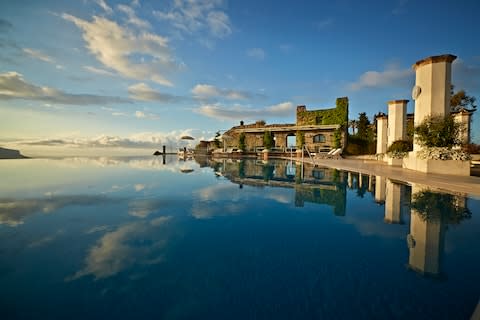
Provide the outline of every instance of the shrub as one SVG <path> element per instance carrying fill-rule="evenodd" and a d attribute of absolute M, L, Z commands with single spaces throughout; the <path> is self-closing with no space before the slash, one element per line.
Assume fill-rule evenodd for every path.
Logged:
<path fill-rule="evenodd" d="M 271 149 L 269 148 L 273 147 L 274 143 L 273 137 L 271 132 L 269 131 L 265 131 L 264 134 L 263 141 L 264 147 L 267 149 Z"/>
<path fill-rule="evenodd" d="M 397 140 L 392 143 L 387 150 L 388 157 L 400 159 L 405 157 L 406 156 L 408 152 L 413 150 L 413 145 L 411 141 L 403 140 Z"/>
<path fill-rule="evenodd" d="M 458 123 L 450 116 L 443 117 L 439 116 L 432 117 L 428 117 L 419 125 L 414 129 L 417 141 L 421 146 L 429 148 L 433 147 L 452 148 L 453 146 L 461 144 L 461 133 L 463 129 L 462 124 Z"/>
<path fill-rule="evenodd" d="M 238 145 L 240 150 L 245 151 L 246 147 L 245 138 L 245 134 L 243 131 L 241 134 L 240 132 L 239 139 L 239 143 Z"/>

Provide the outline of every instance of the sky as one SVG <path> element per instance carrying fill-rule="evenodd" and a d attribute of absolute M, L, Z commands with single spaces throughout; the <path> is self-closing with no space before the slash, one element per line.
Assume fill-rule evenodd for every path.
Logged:
<path fill-rule="evenodd" d="M 433 55 L 453 54 L 458 57 L 452 65 L 452 84 L 480 99 L 480 29 L 477 23 L 480 1 L 435 1 L 390 0 L 367 1 L 345 0 L 332 1 L 192 0 L 125 0 L 24 1 L 0 0 L 0 146 L 17 148 L 27 155 L 70 154 L 112 154 L 123 151 L 138 153 L 161 149 L 162 144 L 172 149 L 182 144 L 181 135 L 191 135 L 196 139 L 190 143 L 211 139 L 217 131 L 228 129 L 242 120 L 246 123 L 263 120 L 269 123 L 295 123 L 295 106 L 304 104 L 310 110 L 334 107 L 336 98 L 347 96 L 350 102 L 349 119 L 357 119 L 360 112 L 366 112 L 371 120 L 375 113 L 387 111 L 387 101 L 410 98 L 415 76 L 412 65 L 417 61 Z M 480 120 L 474 115 L 473 142 L 480 143 Z M 410 100 L 407 111 L 413 112 L 414 106 Z"/>

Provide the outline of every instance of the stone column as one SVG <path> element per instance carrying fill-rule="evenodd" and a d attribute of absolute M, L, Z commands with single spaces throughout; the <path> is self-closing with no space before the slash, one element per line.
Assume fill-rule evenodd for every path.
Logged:
<path fill-rule="evenodd" d="M 414 125 L 417 126 L 427 117 L 434 116 L 444 116 L 450 114 L 450 101 L 451 79 L 451 64 L 457 57 L 448 53 L 446 55 L 432 56 L 417 62 L 412 66 L 416 73 L 416 82 L 412 92 L 412 97 L 415 101 Z M 414 142 L 414 146 L 413 151 L 419 151 L 422 147 Z"/>
<path fill-rule="evenodd" d="M 389 147 L 394 141 L 399 140 L 404 140 L 406 137 L 406 124 L 407 104 L 410 100 L 394 100 L 388 102 L 388 128 L 387 147 Z"/>
<path fill-rule="evenodd" d="M 470 141 L 470 129 L 471 117 L 472 113 L 468 111 L 464 110 L 454 114 L 454 118 L 456 122 L 462 124 L 464 130 L 461 133 L 461 139 L 462 143 L 468 144 Z"/>
<path fill-rule="evenodd" d="M 379 154 L 385 154 L 387 151 L 387 119 L 388 119 L 386 115 L 382 115 L 384 116 L 378 116 L 377 119 L 377 142 L 376 153 Z"/>

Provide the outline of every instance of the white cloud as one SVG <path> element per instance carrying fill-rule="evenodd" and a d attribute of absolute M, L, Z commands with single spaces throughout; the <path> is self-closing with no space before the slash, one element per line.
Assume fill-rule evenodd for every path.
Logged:
<path fill-rule="evenodd" d="M 135 117 L 141 119 L 159 120 L 159 116 L 157 114 L 153 113 L 148 113 L 141 111 L 137 110 L 135 113 Z"/>
<path fill-rule="evenodd" d="M 128 87 L 128 91 L 132 99 L 144 101 L 171 102 L 180 99 L 177 97 L 172 95 L 160 93 L 144 83 L 139 83 Z"/>
<path fill-rule="evenodd" d="M 206 104 L 195 110 L 195 112 L 203 115 L 221 120 L 256 120 L 269 118 L 290 117 L 294 116 L 295 108 L 292 102 L 284 102 L 279 104 L 258 109 L 237 105 L 226 107 L 219 104 Z"/>
<path fill-rule="evenodd" d="M 99 105 L 113 103 L 131 103 L 128 99 L 117 97 L 103 96 L 87 94 L 72 94 L 64 92 L 60 90 L 49 87 L 41 87 L 30 83 L 24 80 L 22 74 L 15 72 L 7 72 L 0 75 L 0 100 L 22 99 L 29 100 L 40 101 L 53 104 L 78 105 Z"/>
<path fill-rule="evenodd" d="M 261 48 L 249 48 L 246 53 L 249 57 L 260 60 L 264 60 L 266 56 L 266 55 L 265 51 Z"/>
<path fill-rule="evenodd" d="M 23 52 L 36 59 L 46 62 L 51 63 L 55 63 L 53 58 L 38 50 L 33 49 L 29 48 L 23 48 Z"/>
<path fill-rule="evenodd" d="M 365 88 L 388 87 L 407 87 L 413 84 L 414 72 L 411 68 L 401 69 L 394 65 L 387 67 L 387 69 L 383 71 L 368 71 L 362 74 L 359 79 L 355 82 L 349 84 L 349 89 L 355 91 Z"/>
<path fill-rule="evenodd" d="M 127 23 L 134 25 L 140 28 L 150 28 L 151 26 L 149 22 L 145 20 L 138 18 L 133 9 L 127 5 L 119 4 L 117 7 L 120 11 L 126 14 L 128 19 Z"/>
<path fill-rule="evenodd" d="M 112 14 L 113 12 L 112 8 L 106 4 L 105 0 L 95 0 L 95 1 L 97 4 L 98 5 L 108 14 Z"/>
<path fill-rule="evenodd" d="M 223 4 L 223 0 L 204 0 L 200 1 L 184 0 L 174 0 L 172 7 L 169 11 L 154 11 L 154 15 L 160 19 L 170 22 L 174 27 L 184 33 L 191 34 L 207 29 L 210 35 L 217 38 L 224 38 L 232 33 L 232 29 L 229 17 L 224 11 L 220 10 L 220 8 Z"/>
<path fill-rule="evenodd" d="M 195 98 L 199 99 L 222 98 L 233 100 L 243 100 L 248 99 L 252 96 L 249 93 L 245 92 L 227 89 L 220 89 L 215 86 L 206 84 L 197 84 L 191 91 Z"/>
<path fill-rule="evenodd" d="M 114 21 L 102 17 L 94 16 L 92 21 L 85 20 L 63 13 L 62 18 L 73 23 L 83 31 L 83 38 L 89 51 L 106 67 L 125 77 L 144 81 L 147 79 L 166 86 L 173 86 L 172 82 L 166 78 L 166 73 L 176 70 L 180 68 L 172 56 L 168 44 L 168 39 L 159 35 L 145 31 L 136 32 L 118 24 Z"/>
<path fill-rule="evenodd" d="M 103 69 L 101 69 L 91 66 L 83 66 L 84 69 L 92 73 L 102 75 L 109 76 L 113 76 L 115 75 L 111 72 Z"/>

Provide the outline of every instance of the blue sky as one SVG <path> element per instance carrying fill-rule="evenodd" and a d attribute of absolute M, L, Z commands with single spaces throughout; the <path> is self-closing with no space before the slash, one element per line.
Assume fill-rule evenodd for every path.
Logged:
<path fill-rule="evenodd" d="M 189 134 L 198 140 L 212 138 L 216 131 L 227 129 L 243 120 L 247 123 L 262 119 L 270 123 L 294 123 L 296 105 L 306 105 L 310 110 L 332 107 L 337 97 L 348 96 L 350 101 L 350 118 L 356 118 L 361 111 L 370 115 L 387 109 L 387 100 L 410 99 L 414 78 L 412 63 L 429 56 L 449 53 L 459 56 L 453 65 L 452 83 L 472 95 L 480 97 L 480 34 L 476 21 L 480 8 L 478 1 L 436 1 L 434 5 L 427 1 L 394 0 L 390 1 L 248 1 L 207 0 L 123 1 L 99 0 L 45 1 L 1 1 L 0 9 L 0 144 L 19 148 L 32 154 L 68 148 L 70 153 L 88 152 L 92 148 L 108 150 L 128 148 L 157 149 L 163 144 L 176 147 L 180 135 Z M 475 115 L 473 135 L 476 142 L 480 141 L 479 121 Z M 413 103 L 409 102 L 409 112 L 413 111 Z"/>

